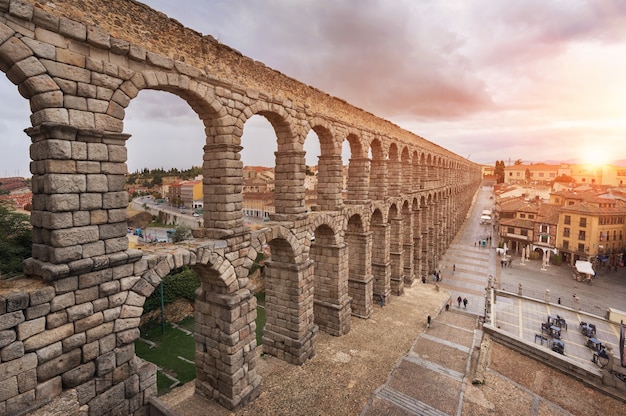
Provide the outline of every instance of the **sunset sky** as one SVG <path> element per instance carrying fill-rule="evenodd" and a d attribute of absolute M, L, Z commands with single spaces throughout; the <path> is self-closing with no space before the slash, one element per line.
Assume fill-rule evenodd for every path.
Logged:
<path fill-rule="evenodd" d="M 526 0 L 522 1 L 452 0 L 328 0 L 151 0 L 143 2 L 203 34 L 208 34 L 248 56 L 287 75 L 391 121 L 474 162 L 493 164 L 495 160 L 535 162 L 577 159 L 599 161 L 626 159 L 626 0 Z M 201 122 L 183 101 L 166 93 L 142 92 L 128 107 L 124 131 L 130 134 L 128 169 L 199 165 L 204 138 Z M 29 106 L 5 76 L 0 81 L 0 136 L 7 151 L 0 152 L 0 176 L 29 176 L 28 138 L 22 131 L 29 126 Z M 244 163 L 273 165 L 274 136 L 267 123 L 251 120 L 244 128 Z"/>

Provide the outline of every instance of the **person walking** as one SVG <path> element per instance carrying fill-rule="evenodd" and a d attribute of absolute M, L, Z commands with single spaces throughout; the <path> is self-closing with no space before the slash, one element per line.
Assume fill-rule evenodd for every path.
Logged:
<path fill-rule="evenodd" d="M 459 309 L 460 308 L 462 300 L 461 296 L 458 296 L 457 301 Z"/>
<path fill-rule="evenodd" d="M 431 317 L 429 314 L 427 317 L 427 328 L 429 328 L 431 324 Z"/>
<path fill-rule="evenodd" d="M 381 308 L 384 308 L 385 304 L 385 295 L 383 294 L 381 294 L 380 305 L 381 303 Z"/>
<path fill-rule="evenodd" d="M 456 269 L 456 267 L 454 263 L 453 266 L 453 275 Z"/>
<path fill-rule="evenodd" d="M 463 302 L 464 308 L 466 308 L 468 303 L 468 299 L 465 297 L 464 299 L 463 297 Z"/>

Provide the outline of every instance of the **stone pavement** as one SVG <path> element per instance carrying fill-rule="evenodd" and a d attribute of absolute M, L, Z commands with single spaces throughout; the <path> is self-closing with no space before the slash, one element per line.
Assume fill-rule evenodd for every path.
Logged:
<path fill-rule="evenodd" d="M 584 344 L 585 340 L 578 328 L 578 322 L 586 320 L 598 324 L 598 336 L 604 342 L 616 344 L 617 327 L 591 315 L 568 308 L 564 298 L 561 306 L 556 303 L 558 296 L 575 293 L 584 300 L 580 307 L 600 312 L 604 310 L 596 305 L 622 307 L 626 286 L 623 271 L 603 274 L 591 285 L 573 281 L 570 266 L 549 266 L 548 271 L 541 272 L 541 261 L 530 261 L 521 266 L 521 257 L 514 258 L 512 267 L 500 268 L 494 248 L 497 240 L 489 241 L 493 233 L 491 226 L 480 225 L 479 220 L 482 210 L 493 208 L 492 188 L 483 187 L 478 192 L 470 213 L 439 265 L 443 277 L 440 286 L 450 292 L 453 304 L 448 312 L 444 311 L 434 318 L 431 327 L 418 336 L 409 352 L 400 359 L 385 383 L 376 390 L 362 411 L 361 416 L 388 414 L 415 415 L 457 415 L 470 414 L 475 403 L 464 402 L 468 389 L 473 389 L 471 375 L 476 367 L 482 335 L 480 322 L 485 312 L 485 289 L 491 277 L 498 285 L 514 289 L 522 282 L 525 294 L 545 299 L 545 289 L 550 288 L 554 296 L 548 304 L 521 297 L 513 299 L 497 297 L 497 324 L 532 343 L 536 332 L 541 333 L 540 323 L 546 320 L 548 314 L 561 314 L 571 325 L 563 334 L 566 341 L 566 353 L 576 358 L 582 366 L 593 366 L 590 360 L 591 352 Z M 496 372 L 498 382 L 510 385 L 504 389 L 521 391 L 531 399 L 528 405 L 519 406 L 513 413 L 523 415 L 538 415 L 539 403 L 559 414 L 571 414 L 556 403 L 533 393 Z M 455 304 L 458 296 L 467 297 L 469 301 L 467 308 Z M 487 247 L 481 247 L 479 242 L 482 238 L 487 240 Z M 495 408 L 495 415 L 503 410 Z"/>
<path fill-rule="evenodd" d="M 442 312 L 433 322 L 430 328 L 418 336 L 407 355 L 402 358 L 391 373 L 386 383 L 377 389 L 360 416 L 390 414 L 431 415 L 453 415 L 460 414 L 463 404 L 463 394 L 466 384 L 471 381 L 468 377 L 472 363 L 477 357 L 471 353 L 480 342 L 483 332 L 477 329 L 477 317 L 459 310 L 455 307 L 449 312 Z"/>
<path fill-rule="evenodd" d="M 472 365 L 477 361 L 477 354 L 472 354 L 483 338 L 478 319 L 484 315 L 485 301 L 485 289 L 490 276 L 496 276 L 496 252 L 489 247 L 481 247 L 477 240 L 491 236 L 491 226 L 479 225 L 481 210 L 494 207 L 490 197 L 493 188 L 484 187 L 479 190 L 466 220 L 438 266 L 442 276 L 440 286 L 450 292 L 453 303 L 449 311 L 440 313 L 433 321 L 431 327 L 419 335 L 407 355 L 401 358 L 384 385 L 378 388 L 362 412 L 361 416 L 388 414 L 431 415 L 462 415 L 464 391 L 470 379 Z M 459 297 L 468 299 L 468 307 L 459 306 L 455 300 Z"/>

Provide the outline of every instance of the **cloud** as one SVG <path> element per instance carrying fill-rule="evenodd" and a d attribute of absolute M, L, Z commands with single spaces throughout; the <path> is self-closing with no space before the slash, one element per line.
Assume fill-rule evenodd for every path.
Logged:
<path fill-rule="evenodd" d="M 589 140 L 616 153 L 626 153 L 626 31 L 625 27 L 626 3 L 622 0 L 433 1 L 396 0 L 331 0 L 213 0 L 205 3 L 194 0 L 148 0 L 144 2 L 193 29 L 208 35 L 283 73 L 391 121 L 447 149 L 482 163 L 511 158 L 512 160 L 569 159 Z M 183 100 L 166 93 L 141 92 L 129 105 L 124 131 L 133 135 L 129 140 L 129 167 L 187 166 L 200 163 L 205 136 L 201 121 Z M 0 82 L 0 129 L 10 130 L 8 141 L 30 142 L 22 130 L 30 125 L 28 103 L 17 94 L 17 88 L 5 80 Z M 251 120 L 244 126 L 244 162 L 254 164 L 274 164 L 275 136 L 268 123 Z M 0 155 L 0 168 L 14 165 L 16 158 Z M 19 165 L 28 167 L 28 144 L 17 154 L 25 156 Z"/>

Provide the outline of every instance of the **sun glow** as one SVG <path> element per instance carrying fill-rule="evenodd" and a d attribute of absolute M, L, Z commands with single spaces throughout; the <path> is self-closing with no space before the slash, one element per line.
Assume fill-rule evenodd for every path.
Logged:
<path fill-rule="evenodd" d="M 582 150 L 581 155 L 581 159 L 584 164 L 596 166 L 602 166 L 608 163 L 608 157 L 606 149 L 602 146 L 595 147 L 587 147 Z"/>

